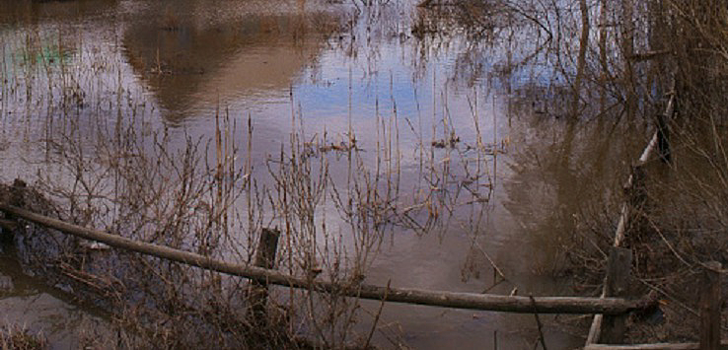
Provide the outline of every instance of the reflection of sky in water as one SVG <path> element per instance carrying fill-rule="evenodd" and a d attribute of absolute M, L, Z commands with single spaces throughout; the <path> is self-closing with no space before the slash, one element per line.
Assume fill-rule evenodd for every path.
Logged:
<path fill-rule="evenodd" d="M 374 118 L 376 114 L 375 105 L 379 103 L 379 116 L 392 116 L 392 99 L 396 103 L 397 115 L 415 120 L 419 115 L 426 126 L 431 127 L 434 95 L 436 119 L 442 119 L 443 105 L 447 105 L 449 117 L 459 121 L 466 121 L 472 117 L 469 103 L 474 103 L 474 91 L 478 90 L 481 100 L 477 102 L 481 118 L 487 115 L 487 121 L 492 120 L 493 95 L 502 97 L 509 90 L 516 90 L 526 85 L 547 86 L 558 80 L 552 67 L 544 64 L 542 56 L 538 55 L 532 59 L 528 58 L 539 49 L 532 41 L 522 41 L 526 45 L 515 45 L 509 59 L 505 50 L 491 49 L 475 49 L 471 52 L 466 50 L 469 44 L 456 37 L 450 48 L 428 56 L 424 65 L 413 67 L 414 39 L 402 45 L 395 42 L 376 43 L 376 70 L 371 74 L 366 57 L 352 58 L 342 57 L 341 53 L 335 50 L 322 52 L 319 65 L 303 73 L 299 83 L 294 86 L 294 94 L 303 111 L 313 119 L 345 118 L 348 114 L 349 98 L 351 92 L 352 115 L 355 120 Z M 496 73 L 504 70 L 508 63 L 524 62 L 505 73 Z M 499 98 L 495 101 L 500 105 L 503 101 Z M 472 69 L 478 65 L 478 73 Z M 485 129 L 484 134 L 491 134 Z"/>
<path fill-rule="evenodd" d="M 322 116 L 346 116 L 348 112 L 349 95 L 350 91 L 349 70 L 351 68 L 351 103 L 353 107 L 352 113 L 357 117 L 375 117 L 375 107 L 378 99 L 380 115 L 391 114 L 393 98 L 396 103 L 398 115 L 410 117 L 417 114 L 417 108 L 414 97 L 416 90 L 421 104 L 431 101 L 430 88 L 427 80 L 412 80 L 413 71 L 408 67 L 403 65 L 401 60 L 391 48 L 383 46 L 378 63 L 377 72 L 370 76 L 366 76 L 366 72 L 356 62 L 350 63 L 342 60 L 339 54 L 334 51 L 325 52 L 322 56 L 320 65 L 317 69 L 317 85 L 308 80 L 295 86 L 294 95 L 301 101 L 304 111 L 313 111 Z"/>
<path fill-rule="evenodd" d="M 378 106 L 379 116 L 386 120 L 394 114 L 394 105 L 399 118 L 401 137 L 411 141 L 415 139 L 404 119 L 408 119 L 416 129 L 421 125 L 425 140 L 431 139 L 433 118 L 438 130 L 437 138 L 442 138 L 442 115 L 447 112 L 458 134 L 474 142 L 473 117 L 468 103 L 474 103 L 475 91 L 479 92 L 477 104 L 481 125 L 481 132 L 488 135 L 492 134 L 492 102 L 487 94 L 487 88 L 462 86 L 460 81 L 452 82 L 454 54 L 446 52 L 428 57 L 426 64 L 417 67 L 413 66 L 411 54 L 417 49 L 406 43 L 402 46 L 395 42 L 376 43 L 376 68 L 372 73 L 367 57 L 349 58 L 334 50 L 323 52 L 317 66 L 304 72 L 294 88 L 294 95 L 303 112 L 312 122 L 314 129 L 319 120 L 323 126 L 337 125 L 341 128 L 346 126 L 349 112 L 349 98 L 351 94 L 351 106 L 352 122 L 359 134 L 376 132 L 373 128 Z"/>
<path fill-rule="evenodd" d="M 347 131 L 349 112 L 356 135 L 365 148 L 364 157 L 373 157 L 372 146 L 378 127 L 375 123 L 377 102 L 382 123 L 388 125 L 393 112 L 392 99 L 396 104 L 404 165 L 412 164 L 417 132 L 421 132 L 426 146 L 432 138 L 443 138 L 443 114 L 464 143 L 474 144 L 475 140 L 471 103 L 476 107 L 484 142 L 493 142 L 493 122 L 497 123 L 498 141 L 508 134 L 507 121 L 503 112 L 508 91 L 529 83 L 549 85 L 552 69 L 538 60 L 517 67 L 501 79 L 497 71 L 509 62 L 518 62 L 536 51 L 526 33 L 507 45 L 469 50 L 473 44 L 462 38 L 453 38 L 446 48 L 429 51 L 422 59 L 417 41 L 379 38 L 368 44 L 363 34 L 356 31 L 358 55 L 352 57 L 314 33 L 303 50 L 287 37 L 276 43 L 263 31 L 245 30 L 223 35 L 215 27 L 203 25 L 164 33 L 154 24 L 132 34 L 136 22 L 96 23 L 80 30 L 79 40 L 71 43 L 83 47 L 75 51 L 84 57 L 72 66 L 87 94 L 89 106 L 79 112 L 88 117 L 100 115 L 113 121 L 117 114 L 128 117 L 137 105 L 147 118 L 171 126 L 171 133 L 181 137 L 183 133 L 213 137 L 215 128 L 214 119 L 217 108 L 227 109 L 241 132 L 250 113 L 255 128 L 254 161 L 259 172 L 266 173 L 265 156 L 278 151 L 291 130 L 291 108 L 301 113 L 308 136 L 328 130 L 332 142 Z M 461 281 L 459 273 L 471 242 L 466 229 L 454 227 L 445 240 L 435 236 L 420 239 L 409 232 L 399 232 L 381 255 L 370 278 L 385 284 L 384 278 L 394 277 L 398 285 L 468 291 L 482 291 L 483 280 Z M 193 66 L 198 58 L 207 58 L 204 75 L 149 75 L 149 63 L 153 62 L 159 43 L 154 40 L 169 40 L 169 49 L 162 58 L 174 58 L 186 53 L 191 56 L 188 63 Z M 508 241 L 520 228 L 504 223 L 510 214 L 502 210 L 482 229 L 495 232 L 481 242 L 494 251 L 502 241 Z M 303 53 L 302 57 L 294 57 L 275 82 L 258 79 L 240 83 L 252 69 L 264 69 L 263 61 Z M 439 310 L 416 311 L 403 307 L 409 315 L 397 315 L 404 325 L 420 329 L 444 331 L 430 320 Z M 15 169 L 1 175 L 10 179 L 24 164 L 16 156 L 29 144 L 17 138 L 12 156 L 0 155 L 0 162 Z M 451 322 L 461 326 L 474 324 L 467 312 L 451 312 Z M 233 19 L 222 26 L 247 26 L 251 21 L 228 13 Z M 205 46 L 206 40 L 231 39 L 231 46 Z M 483 316 L 499 325 L 510 325 L 500 316 Z M 136 11 L 132 5 L 144 2 L 123 2 L 124 11 Z M 404 166 L 405 176 L 414 174 L 415 169 Z M 108 66 L 97 69 L 92 66 L 105 61 Z M 292 86 L 294 106 L 290 103 L 289 90 Z M 149 31 L 160 37 L 149 41 Z M 411 131 L 404 118 L 411 121 L 415 130 Z M 29 139 L 40 139 L 39 129 Z M 14 31 L 15 43 L 23 35 Z M 437 157 L 443 156 L 444 150 L 436 150 Z M 474 73 L 472 66 L 479 66 L 479 74 Z M 45 105 L 37 106 L 40 116 Z M 422 346 L 429 338 L 423 333 Z M 107 28 L 118 24 L 123 29 Z M 7 118 L 3 127 L 13 123 Z M 291 34 L 282 29 L 282 37 Z M 21 103 L 11 108 L 25 108 Z M 248 42 L 247 37 L 260 35 Z M 432 135 L 433 122 L 437 135 Z"/>

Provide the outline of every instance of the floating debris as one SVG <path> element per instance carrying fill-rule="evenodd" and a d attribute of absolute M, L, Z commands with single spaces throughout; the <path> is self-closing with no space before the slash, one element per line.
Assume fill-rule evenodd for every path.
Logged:
<path fill-rule="evenodd" d="M 432 141 L 431 145 L 436 148 L 444 148 L 448 147 L 453 148 L 460 142 L 460 138 L 458 137 L 450 137 L 449 139 L 445 140 L 443 140 L 445 139 Z"/>

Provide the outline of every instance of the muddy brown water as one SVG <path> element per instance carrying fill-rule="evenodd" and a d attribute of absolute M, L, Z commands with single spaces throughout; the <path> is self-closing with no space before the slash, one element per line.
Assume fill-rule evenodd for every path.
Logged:
<path fill-rule="evenodd" d="M 499 152 L 483 161 L 491 186 L 477 189 L 479 201 L 472 194 L 458 197 L 451 218 L 435 232 L 423 235 L 395 228 L 386 238 L 367 275 L 367 282 L 437 290 L 548 295 L 574 295 L 569 276 L 554 277 L 563 265 L 564 252 L 575 226 L 574 215 L 607 200 L 603 185 L 618 182 L 623 158 L 638 152 L 640 145 L 610 123 L 586 122 L 573 126 L 558 112 L 561 98 L 549 87 L 557 77 L 549 59 L 516 61 L 540 52 L 538 41 L 527 29 L 482 45 L 462 32 L 418 38 L 412 28 L 428 15 L 407 1 L 395 1 L 369 8 L 358 2 L 182 0 L 170 1 L 115 0 L 38 1 L 0 1 L 0 31 L 2 92 L 0 106 L 0 179 L 33 178 L 37 171 L 52 169 L 55 164 L 46 164 L 43 141 L 52 122 L 77 117 L 79 135 L 92 132 L 91 120 L 133 120 L 142 114 L 148 123 L 169 129 L 171 134 L 214 137 L 216 112 L 224 111 L 240 126 L 250 117 L 255 129 L 252 155 L 257 171 L 264 174 L 267 155 L 276 154 L 290 133 L 292 109 L 310 137 L 326 132 L 334 143 L 345 139 L 351 125 L 363 150 L 373 150 L 380 126 L 397 118 L 403 188 L 409 188 L 419 170 L 421 146 L 443 138 L 445 127 L 457 133 L 460 151 L 475 143 L 479 136 Z M 401 345 L 418 349 L 467 348 L 532 348 L 539 336 L 533 316 L 467 311 L 392 304 L 385 307 L 374 343 L 385 348 Z M 95 316 L 66 297 L 60 297 L 19 272 L 19 266 L 4 258 L 0 273 L 14 278 L 15 290 L 0 294 L 3 321 L 25 324 L 32 329 L 42 329 L 55 348 L 73 347 L 77 320 Z M 584 342 L 585 329 L 574 325 L 573 318 L 544 316 L 546 340 L 550 348 L 575 348 Z M 438 163 L 449 159 L 449 150 L 430 147 Z M 502 271 L 508 281 L 496 284 L 493 263 Z M 334 177 L 346 175 L 344 170 L 334 167 Z M 364 301 L 365 308 L 375 311 L 378 305 Z M 327 215 L 332 225 L 346 226 Z M 361 324 L 357 330 L 366 333 L 369 325 Z"/>

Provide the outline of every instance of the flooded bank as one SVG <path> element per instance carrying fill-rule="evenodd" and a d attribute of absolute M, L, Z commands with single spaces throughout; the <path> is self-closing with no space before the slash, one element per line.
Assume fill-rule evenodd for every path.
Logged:
<path fill-rule="evenodd" d="M 44 283 L 42 278 L 30 276 L 21 266 L 14 251 L 6 249 L 0 254 L 0 278 L 4 282 L 0 291 L 0 306 L 3 311 L 2 327 L 18 327 L 16 331 L 24 331 L 31 335 L 36 335 L 52 348 L 77 348 L 103 332 L 107 332 L 109 315 L 101 310 L 87 304 L 80 303 L 74 299 L 73 292 L 63 285 L 50 286 Z M 5 328 L 2 335 L 6 334 Z"/>
<path fill-rule="evenodd" d="M 309 272 L 382 285 L 465 292 L 529 295 L 575 295 L 571 276 L 563 276 L 564 260 L 578 223 L 574 218 L 612 200 L 628 168 L 622 165 L 641 149 L 647 124 L 634 117 L 626 125 L 617 123 L 625 112 L 608 85 L 600 84 L 596 52 L 586 53 L 587 45 L 603 34 L 596 27 L 582 26 L 578 5 L 563 5 L 564 16 L 555 28 L 543 26 L 555 12 L 546 8 L 540 17 L 524 16 L 525 8 L 474 6 L 471 14 L 487 14 L 488 23 L 467 23 L 465 13 L 395 1 L 368 6 L 362 2 L 340 3 L 321 1 L 238 2 L 217 0 L 154 1 L 132 0 L 104 1 L 0 1 L 1 74 L 2 80 L 0 159 L 2 181 L 20 178 L 43 187 L 68 208 L 68 216 L 76 221 L 149 241 L 249 263 L 258 227 L 277 226 L 287 237 L 279 259 L 280 270 L 293 273 Z M 449 345 L 465 348 L 530 348 L 540 339 L 534 316 L 475 312 L 387 304 L 379 315 L 377 303 L 361 302 L 361 309 L 339 303 L 281 293 L 281 307 L 294 306 L 286 300 L 321 301 L 295 314 L 291 334 L 320 337 L 332 348 L 367 336 L 374 320 L 379 321 L 371 339 L 377 346 L 437 349 Z M 572 318 L 544 317 L 546 342 L 557 349 L 583 345 L 584 330 Z M 196 272 L 207 287 L 239 286 L 240 281 L 220 281 Z M 341 328 L 317 320 L 345 315 Z M 185 286 L 166 286 L 179 295 L 191 295 Z M 43 309 L 28 305 L 29 313 L 44 319 Z M 589 12 L 594 18 L 599 7 L 592 3 Z M 9 297 L 8 304 L 24 304 Z"/>

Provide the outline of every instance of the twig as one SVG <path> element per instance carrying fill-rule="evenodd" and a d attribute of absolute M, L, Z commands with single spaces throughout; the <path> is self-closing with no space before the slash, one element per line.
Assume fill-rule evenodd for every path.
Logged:
<path fill-rule="evenodd" d="M 538 315 L 537 305 L 536 304 L 535 300 L 532 295 L 529 295 L 530 300 L 533 307 L 533 311 L 538 328 L 540 342 L 544 350 L 547 350 L 547 345 L 546 347 L 545 338 L 542 329 L 542 324 Z M 535 346 L 534 349 L 536 348 Z"/>
<path fill-rule="evenodd" d="M 387 283 L 384 296 L 381 301 L 377 314 L 376 314 L 369 333 L 365 344 L 364 349 L 369 349 L 370 343 L 376 329 L 376 325 L 377 325 L 383 310 L 391 283 L 391 278 Z"/>

